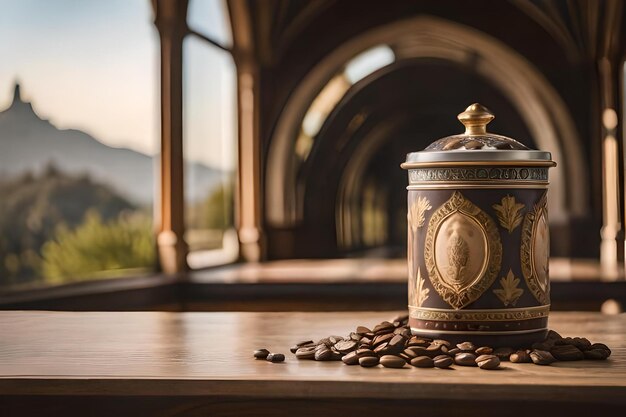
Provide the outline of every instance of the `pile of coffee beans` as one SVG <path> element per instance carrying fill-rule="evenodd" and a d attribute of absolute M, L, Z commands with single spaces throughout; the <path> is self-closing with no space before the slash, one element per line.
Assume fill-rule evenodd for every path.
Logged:
<path fill-rule="evenodd" d="M 360 325 L 346 337 L 336 336 L 328 336 L 316 342 L 307 340 L 296 343 L 290 350 L 299 360 L 340 361 L 347 365 L 359 365 L 363 367 L 374 367 L 378 365 L 389 368 L 402 368 L 408 364 L 418 368 L 449 368 L 453 365 L 475 367 L 486 370 L 494 370 L 500 368 L 501 361 L 510 361 L 514 363 L 533 363 L 539 365 L 548 365 L 556 361 L 570 361 L 587 359 L 598 360 L 609 358 L 611 351 L 607 346 L 601 343 L 592 343 L 583 337 L 563 338 L 556 332 L 551 330 L 544 341 L 533 344 L 529 349 L 516 349 L 509 347 L 494 348 L 487 346 L 476 346 L 470 341 L 454 345 L 446 340 L 413 336 L 408 325 L 408 316 L 404 315 L 378 324 L 371 329 Z M 274 362 L 284 361 L 284 355 L 271 353 L 265 349 L 260 349 L 254 352 L 254 357 Z"/>

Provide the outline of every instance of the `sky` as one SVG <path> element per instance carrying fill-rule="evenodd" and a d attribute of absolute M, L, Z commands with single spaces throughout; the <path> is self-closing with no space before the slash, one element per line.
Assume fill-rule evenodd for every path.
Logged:
<path fill-rule="evenodd" d="M 8 106 L 12 98 L 14 81 L 19 80 L 23 98 L 31 102 L 39 115 L 50 120 L 58 128 L 83 130 L 109 146 L 130 148 L 153 156 L 159 150 L 159 45 L 150 0 L 0 0 L 0 111 Z M 235 83 L 234 66 L 229 54 L 188 37 L 185 42 L 185 134 L 186 158 L 224 169 L 232 169 L 234 165 L 235 109 Z M 191 0 L 188 19 L 190 26 L 224 44 L 230 44 L 230 28 L 225 20 L 221 0 Z"/>

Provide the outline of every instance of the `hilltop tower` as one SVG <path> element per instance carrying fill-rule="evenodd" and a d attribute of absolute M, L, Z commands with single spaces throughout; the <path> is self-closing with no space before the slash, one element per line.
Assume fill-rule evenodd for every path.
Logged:
<path fill-rule="evenodd" d="M 10 105 L 6 108 L 0 111 L 0 113 L 4 113 L 10 111 L 10 110 L 17 111 L 23 114 L 35 113 L 30 102 L 23 100 L 21 93 L 21 85 L 17 79 L 14 84 L 13 100 Z"/>
<path fill-rule="evenodd" d="M 22 102 L 21 95 L 20 86 L 19 81 L 16 80 L 14 85 L 14 89 L 13 102 L 14 103 L 17 101 Z"/>

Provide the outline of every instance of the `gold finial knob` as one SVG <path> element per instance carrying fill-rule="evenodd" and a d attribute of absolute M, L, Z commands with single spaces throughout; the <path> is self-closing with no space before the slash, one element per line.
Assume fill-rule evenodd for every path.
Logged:
<path fill-rule="evenodd" d="M 495 117 L 487 108 L 478 103 L 475 103 L 466 108 L 466 110 L 457 116 L 458 119 L 466 128 L 465 134 L 473 136 L 486 134 L 486 125 L 492 121 Z"/>

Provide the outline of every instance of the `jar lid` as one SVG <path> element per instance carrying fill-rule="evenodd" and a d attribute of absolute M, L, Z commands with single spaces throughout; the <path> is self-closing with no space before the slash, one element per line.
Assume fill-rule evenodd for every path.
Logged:
<path fill-rule="evenodd" d="M 408 169 L 429 166 L 462 165 L 508 165 L 551 166 L 557 165 L 551 160 L 551 154 L 545 151 L 533 150 L 512 138 L 487 132 L 486 126 L 496 117 L 487 108 L 475 102 L 456 117 L 466 128 L 465 133 L 442 138 L 432 143 L 422 151 L 407 154 L 406 162 L 402 164 L 402 168 Z"/>

